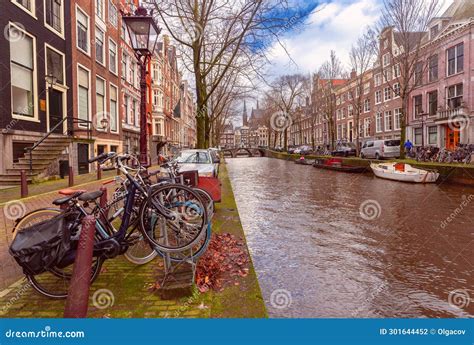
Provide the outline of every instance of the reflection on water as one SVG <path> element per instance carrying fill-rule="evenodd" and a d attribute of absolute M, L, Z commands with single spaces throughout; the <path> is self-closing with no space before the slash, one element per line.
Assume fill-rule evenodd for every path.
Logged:
<path fill-rule="evenodd" d="M 378 179 L 370 174 L 357 175 L 327 171 L 270 158 L 239 158 L 226 160 L 243 226 L 270 316 L 277 317 L 469 317 L 474 315 L 474 188 L 454 185 L 414 185 Z"/>

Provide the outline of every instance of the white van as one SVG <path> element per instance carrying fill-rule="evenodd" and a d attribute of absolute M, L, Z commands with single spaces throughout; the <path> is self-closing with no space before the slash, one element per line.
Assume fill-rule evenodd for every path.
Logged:
<path fill-rule="evenodd" d="M 372 158 L 376 159 L 391 158 L 400 158 L 400 139 L 388 139 L 386 140 L 370 140 L 365 142 L 361 150 L 360 157 L 363 158 Z"/>

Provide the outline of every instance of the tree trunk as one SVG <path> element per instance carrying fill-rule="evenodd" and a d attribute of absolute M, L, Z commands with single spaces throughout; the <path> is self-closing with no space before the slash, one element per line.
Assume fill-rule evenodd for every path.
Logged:
<path fill-rule="evenodd" d="M 407 121 L 406 117 L 407 115 L 407 99 L 405 95 L 403 95 L 402 100 L 402 112 L 400 122 L 401 131 L 400 136 L 400 157 L 401 159 L 405 159 L 405 152 L 404 145 L 406 141 L 406 127 Z"/>

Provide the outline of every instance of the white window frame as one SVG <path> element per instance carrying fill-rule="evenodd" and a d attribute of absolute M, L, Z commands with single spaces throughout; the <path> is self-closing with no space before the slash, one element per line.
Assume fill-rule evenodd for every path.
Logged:
<path fill-rule="evenodd" d="M 34 18 L 37 19 L 36 14 L 36 0 L 30 0 L 31 8 L 30 10 L 29 10 L 14 0 L 11 0 L 12 3 L 25 12 Z"/>
<path fill-rule="evenodd" d="M 93 123 L 93 126 L 96 126 L 97 131 L 103 132 L 107 132 L 107 125 L 105 129 L 104 129 L 100 127 L 97 121 L 99 120 L 98 117 L 97 104 L 98 106 L 97 99 L 97 94 L 98 96 L 97 89 L 97 80 L 99 79 L 103 82 L 104 88 L 103 87 L 104 92 L 103 97 L 103 109 L 102 113 L 104 114 L 108 114 L 107 109 L 107 99 L 108 101 L 107 94 L 107 80 L 101 76 L 97 74 L 96 76 L 95 83 L 95 119 L 92 120 L 97 122 L 96 123 Z"/>
<path fill-rule="evenodd" d="M 383 116 L 382 112 L 377 112 L 376 115 L 376 133 L 381 133 L 383 130 Z M 380 127 L 379 124 L 379 119 L 380 121 Z"/>
<path fill-rule="evenodd" d="M 370 118 L 365 118 L 364 121 L 364 137 L 369 137 L 370 135 Z"/>
<path fill-rule="evenodd" d="M 88 114 L 87 121 L 91 121 L 91 114 L 92 106 L 91 95 L 92 91 L 91 78 L 91 70 L 89 69 L 85 66 L 79 63 L 77 63 L 76 70 L 76 74 L 78 77 L 80 68 L 88 72 L 88 86 L 89 84 L 88 93 Z M 77 117 L 79 117 L 79 79 L 77 76 L 76 81 L 76 96 L 78 101 L 77 102 Z M 88 125 L 79 123 L 78 126 L 81 127 L 88 127 Z"/>
<path fill-rule="evenodd" d="M 366 113 L 370 112 L 370 99 L 365 99 L 364 102 L 364 113 Z"/>
<path fill-rule="evenodd" d="M 466 53 L 465 55 L 466 50 L 465 47 L 464 42 L 459 42 L 459 43 L 446 49 L 445 57 L 446 71 L 446 76 L 448 77 L 456 75 L 464 72 L 465 71 L 466 61 Z M 454 58 L 455 64 L 455 69 L 454 73 L 450 74 L 449 73 L 449 57 L 448 59 L 450 49 L 454 49 L 455 55 L 455 60 Z M 463 70 L 459 72 L 458 71 L 458 54 L 457 56 L 458 50 L 458 46 L 461 46 L 459 45 L 463 45 Z"/>
<path fill-rule="evenodd" d="M 394 125 L 393 126 L 394 130 L 400 130 L 401 128 L 401 108 L 395 108 L 393 112 Z M 397 120 L 398 117 L 398 122 Z"/>
<path fill-rule="evenodd" d="M 384 126 L 385 132 L 389 132 L 393 131 L 393 115 L 392 110 L 388 110 L 384 112 Z M 387 121 L 387 118 L 389 114 L 390 120 L 391 121 Z M 391 128 L 386 128 L 389 126 L 387 126 L 389 123 Z"/>
<path fill-rule="evenodd" d="M 98 26 L 96 26 L 95 29 L 94 38 L 95 36 L 95 44 L 97 40 L 97 34 L 98 32 L 102 33 L 102 44 L 103 42 L 102 51 L 102 62 L 97 60 L 97 52 L 96 52 L 95 57 L 95 61 L 101 65 L 105 67 L 106 67 L 107 63 L 107 59 L 105 54 L 107 46 L 106 45 L 107 40 L 105 31 L 104 31 Z M 97 50 L 97 46 L 98 45 L 94 44 L 95 51 L 98 51 Z"/>
<path fill-rule="evenodd" d="M 90 56 L 91 48 L 91 41 L 90 37 L 91 35 L 90 20 L 90 16 L 80 7 L 76 4 L 76 18 L 75 22 L 76 40 L 76 48 L 81 52 L 88 56 Z M 82 13 L 87 19 L 87 46 L 88 50 L 86 51 L 82 49 L 79 45 L 79 36 L 77 31 L 78 21 L 78 15 L 77 17 L 78 12 L 82 12 Z"/>
<path fill-rule="evenodd" d="M 381 73 L 377 73 L 374 78 L 374 82 L 375 86 L 376 87 L 380 86 L 382 83 L 382 75 Z"/>
<path fill-rule="evenodd" d="M 117 76 L 118 76 L 118 53 L 119 51 L 117 43 L 112 39 L 110 37 L 108 40 L 108 51 L 107 49 L 108 55 L 109 71 L 113 74 Z M 111 41 L 115 46 L 115 70 L 114 72 L 111 68 L 112 65 L 111 62 L 111 57 L 110 53 Z"/>
<path fill-rule="evenodd" d="M 383 97 L 385 102 L 392 100 L 392 91 L 391 87 L 385 87 L 384 89 L 383 96 L 385 97 Z"/>
<path fill-rule="evenodd" d="M 388 66 L 389 64 L 390 66 L 390 53 L 385 53 L 387 54 L 384 54 L 382 58 L 383 66 L 384 67 Z"/>
<path fill-rule="evenodd" d="M 29 36 L 32 40 L 32 56 L 33 60 L 32 83 L 32 95 L 33 93 L 32 101 L 34 105 L 34 109 L 32 117 L 19 114 L 15 114 L 13 107 L 13 99 L 12 86 L 10 86 L 11 108 L 11 115 L 13 119 L 23 120 L 33 122 L 40 122 L 38 115 L 38 95 L 37 74 L 36 37 L 28 32 L 24 29 L 17 25 L 13 22 L 9 22 L 7 27 L 13 26 L 17 30 L 21 31 L 24 35 Z M 9 54 L 9 58 L 10 78 L 10 85 L 11 83 L 11 54 Z"/>
<path fill-rule="evenodd" d="M 101 0 L 94 0 L 94 7 L 95 17 L 99 20 L 95 22 L 100 22 L 97 24 L 104 26 L 105 26 L 105 21 L 107 10 L 107 2 L 109 1 Z M 97 1 L 100 1 L 102 4 L 102 16 L 100 16 L 98 15 L 97 6 Z"/>
<path fill-rule="evenodd" d="M 109 0 L 108 3 L 108 12 L 109 22 L 114 28 L 118 28 L 118 27 L 119 19 L 118 21 L 119 14 L 117 6 L 116 7 L 112 0 Z M 111 8 L 115 10 L 115 23 L 112 21 Z"/>
<path fill-rule="evenodd" d="M 383 99 L 382 95 L 382 91 L 381 90 L 377 90 L 375 93 L 375 104 L 381 104 Z"/>
<path fill-rule="evenodd" d="M 66 70 L 66 54 L 57 49 L 47 43 L 45 43 L 45 47 L 44 51 L 45 57 L 45 71 L 46 75 L 49 75 L 48 69 L 47 58 L 47 50 L 49 49 L 59 54 L 63 57 L 63 84 L 59 84 L 56 82 L 55 86 L 60 86 L 64 88 L 64 89 L 68 89 L 67 84 L 67 82 L 66 77 L 67 79 Z"/>
<path fill-rule="evenodd" d="M 115 87 L 116 93 L 116 110 L 115 114 L 116 118 L 116 122 L 117 130 L 112 130 L 111 121 L 109 118 L 109 122 L 110 120 L 109 128 L 111 133 L 115 133 L 118 134 L 120 126 L 119 127 L 120 119 L 119 103 L 120 91 L 118 87 L 118 86 L 110 82 L 109 83 L 109 89 L 110 89 Z M 111 111 L 111 103 L 112 99 L 111 98 L 111 94 L 110 90 L 109 91 L 109 99 L 108 97 L 109 103 L 109 117 L 110 119 Z"/>
<path fill-rule="evenodd" d="M 393 86 L 393 99 L 395 99 L 400 98 L 401 88 L 399 83 L 395 83 Z M 397 89 L 396 85 L 398 85 L 398 92 L 399 90 L 398 94 L 394 91 Z"/>
<path fill-rule="evenodd" d="M 53 27 L 48 24 L 47 25 L 46 14 L 46 1 L 48 0 L 43 0 L 44 23 L 45 27 L 63 39 L 65 39 L 65 30 L 64 15 L 65 11 L 64 4 L 64 0 L 60 0 L 61 2 L 61 19 L 60 17 L 61 25 L 61 31 L 59 32 Z"/>

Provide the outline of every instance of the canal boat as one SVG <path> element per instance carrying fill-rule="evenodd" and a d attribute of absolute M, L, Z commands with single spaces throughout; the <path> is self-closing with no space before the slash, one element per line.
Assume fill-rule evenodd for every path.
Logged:
<path fill-rule="evenodd" d="M 412 167 L 411 165 L 404 163 L 398 163 L 390 162 L 388 163 L 372 163 L 371 168 L 374 173 L 377 177 L 392 180 L 405 182 L 420 183 L 434 183 L 439 177 L 439 173 L 434 170 L 426 170 Z"/>
<path fill-rule="evenodd" d="M 318 159 L 314 162 L 313 167 L 322 169 L 338 171 L 342 172 L 357 173 L 362 173 L 367 171 L 367 167 L 344 164 L 342 158 L 331 158 L 329 159 Z"/>
<path fill-rule="evenodd" d="M 314 160 L 308 160 L 304 157 L 299 158 L 301 159 L 295 160 L 295 164 L 306 165 L 311 165 L 316 161 Z"/>

